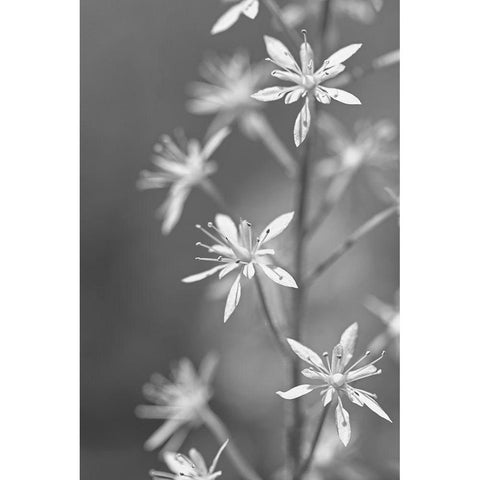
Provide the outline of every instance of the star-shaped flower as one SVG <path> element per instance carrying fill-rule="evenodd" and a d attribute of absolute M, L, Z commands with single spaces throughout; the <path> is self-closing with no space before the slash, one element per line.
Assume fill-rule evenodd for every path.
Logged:
<path fill-rule="evenodd" d="M 148 439 L 145 443 L 146 450 L 153 450 L 163 445 L 169 440 L 168 444 L 165 449 L 179 448 L 191 429 L 200 426 L 203 422 L 201 412 L 207 405 L 212 395 L 211 388 L 211 381 L 217 365 L 217 357 L 208 354 L 200 364 L 198 374 L 191 361 L 186 358 L 179 361 L 177 366 L 172 371 L 172 382 L 160 374 L 156 373 L 151 377 L 151 381 L 144 385 L 143 392 L 146 399 L 153 403 L 153 405 L 141 405 L 136 408 L 137 417 L 149 419 L 164 419 L 165 421 Z"/>
<path fill-rule="evenodd" d="M 348 368 L 346 368 L 352 357 L 358 333 L 358 323 L 353 323 L 342 335 L 340 341 L 333 349 L 331 361 L 328 357 L 328 353 L 324 352 L 325 364 L 320 356 L 310 349 L 298 342 L 291 339 L 287 340 L 294 353 L 301 359 L 310 365 L 310 368 L 305 369 L 301 372 L 307 378 L 322 382 L 318 384 L 304 384 L 296 386 L 285 392 L 275 392 L 284 399 L 294 399 L 304 395 L 314 390 L 321 389 L 320 394 L 323 399 L 323 405 L 327 406 L 335 397 L 337 401 L 335 417 L 339 438 L 345 446 L 349 443 L 351 436 L 351 430 L 349 416 L 343 405 L 342 398 L 347 398 L 352 402 L 362 407 L 366 406 L 379 416 L 391 422 L 388 416 L 375 400 L 376 395 L 352 386 L 351 384 L 365 378 L 380 374 L 382 370 L 376 369 L 375 364 L 383 357 L 383 353 L 379 358 L 361 367 L 357 366 L 371 354 L 368 352 Z"/>
<path fill-rule="evenodd" d="M 225 31 L 235 24 L 237 22 L 241 15 L 243 15 L 253 20 L 257 16 L 259 8 L 259 0 L 224 0 L 225 3 L 229 3 L 236 2 L 236 4 L 228 9 L 214 24 L 211 30 L 212 35 L 220 33 Z"/>
<path fill-rule="evenodd" d="M 400 344 L 400 316 L 398 304 L 398 297 L 395 305 L 390 305 L 373 296 L 369 296 L 365 303 L 366 308 L 383 321 L 385 328 L 378 336 L 373 339 L 368 348 L 373 352 L 381 351 L 390 347 L 396 358 L 399 358 Z"/>
<path fill-rule="evenodd" d="M 340 49 L 325 60 L 320 68 L 315 71 L 313 50 L 307 40 L 304 31 L 304 40 L 300 49 L 300 66 L 285 45 L 277 39 L 268 36 L 264 37 L 267 51 L 270 56 L 269 60 L 278 66 L 282 70 L 272 70 L 271 75 L 281 80 L 293 83 L 293 86 L 276 86 L 266 88 L 252 95 L 255 99 L 266 102 L 278 100 L 285 97 L 285 104 L 293 103 L 304 97 L 304 105 L 296 119 L 294 127 L 294 137 L 295 145 L 299 146 L 305 139 L 310 127 L 311 117 L 309 105 L 309 101 L 315 99 L 320 103 L 329 104 L 333 99 L 342 103 L 353 105 L 362 103 L 357 97 L 341 89 L 326 87 L 322 85 L 326 80 L 331 79 L 343 72 L 345 67 L 342 63 L 356 53 L 362 44 L 353 44 Z"/>
<path fill-rule="evenodd" d="M 229 129 L 223 128 L 210 137 L 202 148 L 199 141 L 194 139 L 186 141 L 183 150 L 167 135 L 162 136 L 160 142 L 154 146 L 154 156 L 152 161 L 157 170 L 153 171 L 141 170 L 137 186 L 141 189 L 163 188 L 170 187 L 167 198 L 158 211 L 158 215 L 163 218 L 162 231 L 165 235 L 170 233 L 177 223 L 182 213 L 185 202 L 192 189 L 197 186 L 208 192 L 214 188 L 208 177 L 217 170 L 217 164 L 209 159 L 229 133 Z"/>
<path fill-rule="evenodd" d="M 268 258 L 276 253 L 270 248 L 262 248 L 266 243 L 271 241 L 284 231 L 292 220 L 295 213 L 291 212 L 279 216 L 265 227 L 254 242 L 253 238 L 252 225 L 243 219 L 237 226 L 229 216 L 222 214 L 216 214 L 215 223 L 210 222 L 208 226 L 209 230 L 205 229 L 199 225 L 196 226 L 213 241 L 213 245 L 206 245 L 198 241 L 197 245 L 207 249 L 209 253 L 219 255 L 214 258 L 195 258 L 199 260 L 218 263 L 220 264 L 206 271 L 186 277 L 182 280 L 185 284 L 202 280 L 218 272 L 220 279 L 229 273 L 238 270 L 239 272 L 230 289 L 227 298 L 224 314 L 224 321 L 227 321 L 239 303 L 241 292 L 241 280 L 242 274 L 248 279 L 253 279 L 258 267 L 270 279 L 283 286 L 297 288 L 297 284 L 291 275 L 282 268 L 272 264 Z"/>
<path fill-rule="evenodd" d="M 193 82 L 189 89 L 193 97 L 187 104 L 187 108 L 190 112 L 203 115 L 215 114 L 216 116 L 209 130 L 214 132 L 221 128 L 229 125 L 235 121 L 240 121 L 241 126 L 247 119 L 249 113 L 257 109 L 259 104 L 250 97 L 265 82 L 265 78 L 268 72 L 263 64 L 251 65 L 248 54 L 244 51 L 237 51 L 230 57 L 222 57 L 212 56 L 202 63 L 199 74 L 204 78 L 205 82 Z"/>
<path fill-rule="evenodd" d="M 209 468 L 207 468 L 206 463 L 202 455 L 194 448 L 190 449 L 188 456 L 179 453 L 167 452 L 164 455 L 164 461 L 172 473 L 151 470 L 150 474 L 153 478 L 157 478 L 173 480 L 179 480 L 186 478 L 193 480 L 213 480 L 222 475 L 222 471 L 215 471 L 218 462 L 221 454 L 227 445 L 228 439 L 222 445 L 215 456 Z"/>

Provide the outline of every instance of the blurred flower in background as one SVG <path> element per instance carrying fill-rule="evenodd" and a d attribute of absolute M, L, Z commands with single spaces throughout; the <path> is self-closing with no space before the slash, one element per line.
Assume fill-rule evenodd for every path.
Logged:
<path fill-rule="evenodd" d="M 228 29 L 236 23 L 242 14 L 248 18 L 253 19 L 257 16 L 259 8 L 259 0 L 223 0 L 224 3 L 236 3 L 232 6 L 216 21 L 211 30 L 212 35 L 220 33 Z"/>
<path fill-rule="evenodd" d="M 379 352 L 383 350 L 388 349 L 394 358 L 398 361 L 400 353 L 400 328 L 399 297 L 397 292 L 394 306 L 383 302 L 374 296 L 370 296 L 365 300 L 365 307 L 384 323 L 384 329 L 370 344 L 368 348 L 373 352 Z"/>
<path fill-rule="evenodd" d="M 179 133 L 178 139 L 183 148 L 179 147 L 168 135 L 162 136 L 160 142 L 155 145 L 153 158 L 152 162 L 157 169 L 153 171 L 141 170 L 137 183 L 138 189 L 149 189 L 170 187 L 167 198 L 158 211 L 159 218 L 163 218 L 162 232 L 166 235 L 170 233 L 177 223 L 183 211 L 185 201 L 194 187 L 199 187 L 211 196 L 218 197 L 219 193 L 208 177 L 217 171 L 217 164 L 209 159 L 229 133 L 229 129 L 225 128 L 220 130 L 210 137 L 202 148 L 199 141 L 194 139 L 188 140 Z"/>
<path fill-rule="evenodd" d="M 320 356 L 307 347 L 292 339 L 287 340 L 294 353 L 301 359 L 313 367 L 302 370 L 302 374 L 307 378 L 323 382 L 319 384 L 304 384 L 296 386 L 285 392 L 277 391 L 278 395 L 287 400 L 295 399 L 321 388 L 320 394 L 323 399 L 324 408 L 331 403 L 335 395 L 337 402 L 335 413 L 338 435 L 345 447 L 351 439 L 351 431 L 349 415 L 343 406 L 342 396 L 346 396 L 351 402 L 361 407 L 366 406 L 379 416 L 390 422 L 390 418 L 383 410 L 374 399 L 376 395 L 349 385 L 353 382 L 380 374 L 382 370 L 376 369 L 375 364 L 383 357 L 383 353 L 379 358 L 361 367 L 354 369 L 371 354 L 368 352 L 346 370 L 347 365 L 352 358 L 358 334 L 358 324 L 354 323 L 344 331 L 338 344 L 334 347 L 330 360 L 326 351 L 323 355 L 326 360 L 326 366 Z"/>
<path fill-rule="evenodd" d="M 181 359 L 172 371 L 172 382 L 159 373 L 153 374 L 149 383 L 145 384 L 143 388 L 143 395 L 154 405 L 141 405 L 136 408 L 136 414 L 139 418 L 152 419 L 164 419 L 165 421 L 147 440 L 144 445 L 147 450 L 153 450 L 164 445 L 163 451 L 174 451 L 179 448 L 192 428 L 199 427 L 204 422 L 202 412 L 207 406 L 212 395 L 211 384 L 218 362 L 216 355 L 208 354 L 201 363 L 197 373 L 191 361 L 186 358 Z"/>
<path fill-rule="evenodd" d="M 381 198 L 385 198 L 385 187 L 388 182 L 384 175 L 396 168 L 398 159 L 398 151 L 397 146 L 394 142 L 397 136 L 397 129 L 391 120 L 384 119 L 374 122 L 367 120 L 360 120 L 355 123 L 353 136 L 349 134 L 343 124 L 330 114 L 322 112 L 317 121 L 317 126 L 330 153 L 329 157 L 322 159 L 318 164 L 316 170 L 318 176 L 328 182 L 326 197 L 327 203 L 334 203 L 341 197 L 355 175 L 360 170 L 364 170 L 367 174 L 373 191 Z"/>
<path fill-rule="evenodd" d="M 228 439 L 220 447 L 211 464 L 208 468 L 202 455 L 194 448 L 190 449 L 188 457 L 179 453 L 167 452 L 164 455 L 164 460 L 167 465 L 174 475 L 169 473 L 151 470 L 150 475 L 155 478 L 164 478 L 177 480 L 185 477 L 194 480 L 213 480 L 221 475 L 222 471 L 215 471 L 219 459 L 228 442 Z"/>

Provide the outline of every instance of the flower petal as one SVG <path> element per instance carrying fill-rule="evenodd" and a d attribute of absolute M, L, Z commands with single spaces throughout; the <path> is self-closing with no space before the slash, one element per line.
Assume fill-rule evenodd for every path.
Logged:
<path fill-rule="evenodd" d="M 288 338 L 287 341 L 295 354 L 301 359 L 307 363 L 322 370 L 326 370 L 325 369 L 323 361 L 319 355 L 309 348 L 305 346 L 299 342 L 295 340 Z"/>
<path fill-rule="evenodd" d="M 308 97 L 306 97 L 304 106 L 303 106 L 296 119 L 294 127 L 294 142 L 297 147 L 304 141 L 306 137 L 310 127 L 311 116 L 308 104 Z"/>
<path fill-rule="evenodd" d="M 342 358 L 343 367 L 345 367 L 351 359 L 353 355 L 356 343 L 358 336 L 358 324 L 359 323 L 355 322 L 346 329 L 341 336 L 340 343 L 343 347 L 343 360 Z"/>
<path fill-rule="evenodd" d="M 259 236 L 262 245 L 271 240 L 275 238 L 283 232 L 288 226 L 292 220 L 294 216 L 294 212 L 289 212 L 279 216 L 269 223 L 263 230 Z"/>
<path fill-rule="evenodd" d="M 244 6 L 241 4 L 237 4 L 228 9 L 224 14 L 220 16 L 213 26 L 210 33 L 213 35 L 220 33 L 229 29 L 232 25 L 236 23 L 240 16 L 243 12 Z"/>
<path fill-rule="evenodd" d="M 332 400 L 334 391 L 334 389 L 335 388 L 331 387 L 325 392 L 325 396 L 323 402 L 324 407 L 328 405 Z"/>
<path fill-rule="evenodd" d="M 228 263 L 220 272 L 219 275 L 219 279 L 221 279 L 225 277 L 228 274 L 233 271 L 240 266 L 239 264 L 235 262 L 230 262 L 232 263 Z"/>
<path fill-rule="evenodd" d="M 357 44 L 352 44 L 347 46 L 340 49 L 334 53 L 324 61 L 323 66 L 329 66 L 341 64 L 356 53 L 362 45 L 361 43 Z"/>
<path fill-rule="evenodd" d="M 255 274 L 255 269 L 253 263 L 249 263 L 243 268 L 243 272 L 245 276 L 249 279 L 252 279 Z"/>
<path fill-rule="evenodd" d="M 297 63 L 288 49 L 283 43 L 276 39 L 272 37 L 268 36 L 264 36 L 266 48 L 271 60 L 276 64 L 281 67 L 301 73 L 301 71 Z"/>
<path fill-rule="evenodd" d="M 257 100 L 265 102 L 271 101 L 275 101 L 281 99 L 284 95 L 296 87 L 290 87 L 272 86 L 274 87 L 269 87 L 261 90 L 251 95 L 251 97 Z"/>
<path fill-rule="evenodd" d="M 185 202 L 191 190 L 191 188 L 183 184 L 174 184 L 171 188 L 167 199 L 160 208 L 159 215 L 164 218 L 162 225 L 162 232 L 165 236 L 169 234 L 178 222 L 183 211 Z"/>
<path fill-rule="evenodd" d="M 351 430 L 349 416 L 348 412 L 344 409 L 341 403 L 340 398 L 335 411 L 335 416 L 337 429 L 339 437 L 343 444 L 347 446 L 351 438 Z"/>
<path fill-rule="evenodd" d="M 329 95 L 324 91 L 323 87 L 318 86 L 315 90 L 314 93 L 316 100 L 321 103 L 325 104 L 329 104 L 331 103 L 331 99 Z"/>
<path fill-rule="evenodd" d="M 170 419 L 163 423 L 161 427 L 156 430 L 145 442 L 144 447 L 146 450 L 151 451 L 159 447 L 165 443 L 172 434 L 176 431 L 182 426 L 184 422 L 180 420 L 176 420 Z"/>
<path fill-rule="evenodd" d="M 245 0 L 243 3 L 243 9 L 242 13 L 246 16 L 251 19 L 253 19 L 257 16 L 259 9 L 259 1 L 257 0 Z"/>
<path fill-rule="evenodd" d="M 224 214 L 217 214 L 215 217 L 215 223 L 219 231 L 232 242 L 236 244 L 238 243 L 238 232 L 237 227 L 234 221 L 228 216 Z"/>
<path fill-rule="evenodd" d="M 301 96 L 305 93 L 305 89 L 302 87 L 298 87 L 289 92 L 285 97 L 285 104 L 289 104 L 298 101 Z"/>
<path fill-rule="evenodd" d="M 295 281 L 293 277 L 286 271 L 280 267 L 276 266 L 270 266 L 262 264 L 258 264 L 262 269 L 267 276 L 273 281 L 280 285 L 292 288 L 299 288 Z"/>
<path fill-rule="evenodd" d="M 309 75 L 313 74 L 314 70 L 314 57 L 312 48 L 308 42 L 303 42 L 300 48 L 300 56 L 302 71 L 304 74 Z"/>
<path fill-rule="evenodd" d="M 189 450 L 189 456 L 197 468 L 197 471 L 194 473 L 197 475 L 203 476 L 208 474 L 208 470 L 204 459 L 202 455 L 194 448 L 193 448 Z"/>
<path fill-rule="evenodd" d="M 202 157 L 205 161 L 210 157 L 223 141 L 227 137 L 231 131 L 228 127 L 224 127 L 211 136 L 206 142 L 202 151 Z"/>
<path fill-rule="evenodd" d="M 272 76 L 281 80 L 290 82 L 294 83 L 298 83 L 297 84 L 301 82 L 301 76 L 297 73 L 289 71 L 283 70 L 273 70 L 271 73 Z"/>
<path fill-rule="evenodd" d="M 220 456 L 227 445 L 229 441 L 229 439 L 227 439 L 220 447 L 218 451 L 213 460 L 208 472 L 211 474 L 213 473 L 216 467 L 219 460 Z"/>
<path fill-rule="evenodd" d="M 239 302 L 241 295 L 241 284 L 240 282 L 241 278 L 241 274 L 239 274 L 233 283 L 228 294 L 224 314 L 224 322 L 226 322 L 232 314 L 237 306 Z"/>
<path fill-rule="evenodd" d="M 208 270 L 195 274 L 189 276 L 182 279 L 183 284 L 184 283 L 191 283 L 199 281 L 204 279 L 208 277 L 225 268 L 225 264 L 221 264 L 214 267 Z"/>
<path fill-rule="evenodd" d="M 381 408 L 377 402 L 370 397 L 357 390 L 356 391 L 361 401 L 371 410 L 379 416 L 390 422 L 392 422 L 392 421 L 385 411 Z"/>
<path fill-rule="evenodd" d="M 373 365 L 366 365 L 366 366 L 358 368 L 358 369 L 350 371 L 347 375 L 347 382 L 353 382 L 376 374 L 376 373 L 380 371 Z"/>
<path fill-rule="evenodd" d="M 357 97 L 350 93 L 343 90 L 334 88 L 322 87 L 323 90 L 326 91 L 329 96 L 335 100 L 345 104 L 354 105 L 358 105 L 362 103 Z"/>
<path fill-rule="evenodd" d="M 293 387 L 289 390 L 284 392 L 280 391 L 277 391 L 276 394 L 283 398 L 288 400 L 295 399 L 302 396 L 307 394 L 316 389 L 321 387 L 315 385 L 304 384 Z"/>
<path fill-rule="evenodd" d="M 167 465 L 172 472 L 178 475 L 184 476 L 194 476 L 196 472 L 194 463 L 184 455 L 177 453 L 169 452 L 164 453 L 164 460 Z"/>

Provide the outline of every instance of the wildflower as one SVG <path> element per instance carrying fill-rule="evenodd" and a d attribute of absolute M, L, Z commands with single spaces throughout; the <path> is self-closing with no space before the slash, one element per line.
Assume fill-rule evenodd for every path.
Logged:
<path fill-rule="evenodd" d="M 333 17 L 348 17 L 363 24 L 371 24 L 375 20 L 376 16 L 383 7 L 383 0 L 336 0 L 330 3 L 330 12 Z M 321 1 L 317 0 L 301 0 L 303 2 L 291 3 L 282 9 L 282 18 L 289 27 L 294 28 L 302 24 L 309 18 L 317 16 L 323 10 L 325 0 Z"/>
<path fill-rule="evenodd" d="M 321 389 L 320 394 L 323 399 L 323 405 L 327 406 L 336 396 L 337 402 L 335 417 L 339 438 L 345 446 L 349 443 L 351 436 L 351 430 L 349 416 L 343 405 L 342 397 L 346 397 L 352 402 L 362 407 L 365 405 L 378 415 L 391 422 L 388 416 L 374 399 L 377 398 L 375 394 L 350 386 L 354 382 L 371 376 L 380 375 L 381 371 L 374 366 L 383 357 L 384 352 L 375 360 L 361 367 L 356 368 L 362 361 L 370 355 L 369 351 L 347 369 L 346 368 L 352 357 L 358 333 L 358 323 L 353 323 L 342 335 L 340 341 L 333 349 L 331 362 L 326 351 L 323 355 L 326 363 L 315 352 L 296 341 L 291 339 L 287 340 L 294 353 L 301 359 L 312 366 L 301 371 L 305 377 L 323 382 L 319 384 L 304 384 L 296 386 L 285 392 L 275 392 L 284 399 L 295 399 L 317 389 Z"/>
<path fill-rule="evenodd" d="M 137 186 L 141 189 L 164 188 L 170 186 L 167 198 L 158 211 L 159 217 L 163 218 L 162 231 L 165 235 L 170 233 L 177 223 L 182 213 L 186 199 L 194 187 L 198 186 L 208 193 L 215 189 L 208 177 L 217 170 L 217 165 L 209 159 L 229 133 L 229 129 L 225 128 L 210 137 L 202 149 L 199 141 L 193 139 L 185 142 L 183 151 L 168 135 L 163 135 L 160 142 L 155 145 L 154 149 L 155 153 L 152 161 L 158 170 L 153 171 L 141 170 Z"/>
<path fill-rule="evenodd" d="M 156 372 L 151 378 L 151 381 L 144 386 L 143 390 L 144 396 L 154 405 L 142 405 L 137 407 L 136 411 L 137 417 L 149 419 L 165 419 L 164 423 L 148 439 L 145 443 L 146 450 L 153 450 L 163 445 L 170 439 L 169 445 L 179 447 L 191 429 L 199 426 L 203 423 L 202 410 L 206 408 L 212 394 L 210 385 L 217 365 L 217 358 L 212 355 L 207 355 L 200 365 L 197 374 L 192 363 L 189 359 L 185 358 L 179 361 L 177 366 L 172 371 L 172 382 Z"/>
<path fill-rule="evenodd" d="M 329 104 L 332 99 L 347 104 L 361 104 L 360 100 L 352 94 L 340 89 L 322 86 L 323 82 L 336 76 L 343 72 L 345 67 L 342 63 L 356 53 L 362 44 L 352 44 L 339 50 L 326 59 L 318 70 L 314 70 L 314 57 L 312 49 L 306 38 L 306 32 L 304 31 L 304 40 L 300 49 L 300 67 L 286 46 L 278 40 L 268 36 L 264 37 L 267 51 L 270 56 L 267 60 L 279 66 L 282 70 L 272 70 L 271 75 L 281 80 L 293 83 L 293 86 L 275 86 L 264 89 L 252 95 L 255 99 L 266 102 L 278 100 L 285 97 L 285 104 L 293 103 L 304 97 L 304 105 L 296 119 L 294 129 L 294 137 L 295 145 L 299 146 L 305 139 L 310 127 L 311 118 L 309 103 L 314 97 L 319 103 Z"/>
<path fill-rule="evenodd" d="M 217 114 L 209 130 L 216 132 L 219 128 L 230 125 L 234 121 L 244 122 L 247 115 L 258 108 L 258 103 L 250 97 L 264 82 L 267 71 L 263 65 L 251 65 L 248 54 L 244 51 L 238 51 L 230 57 L 224 57 L 212 56 L 203 63 L 200 68 L 200 74 L 206 82 L 194 82 L 189 89 L 193 97 L 187 104 L 188 110 L 195 114 Z"/>
<path fill-rule="evenodd" d="M 259 8 L 259 0 L 223 0 L 229 3 L 236 2 L 236 4 L 228 9 L 214 24 L 211 30 L 211 34 L 214 35 L 225 31 L 235 24 L 242 14 L 248 18 L 253 19 L 257 16 Z"/>
<path fill-rule="evenodd" d="M 294 213 L 290 212 L 279 216 L 264 228 L 258 237 L 253 241 L 252 225 L 243 219 L 237 227 L 232 219 L 226 215 L 216 214 L 215 223 L 209 222 L 208 227 L 210 231 L 198 225 L 196 226 L 213 241 L 213 245 L 206 245 L 198 241 L 197 245 L 205 248 L 209 252 L 219 256 L 215 258 L 195 258 L 199 260 L 218 263 L 220 264 L 206 271 L 186 277 L 182 280 L 185 284 L 202 280 L 218 272 L 220 280 L 227 274 L 236 270 L 240 270 L 231 287 L 228 294 L 224 314 L 225 323 L 238 305 L 241 294 L 241 282 L 242 273 L 247 279 L 252 279 L 256 272 L 256 267 L 263 271 L 268 278 L 283 286 L 297 288 L 297 284 L 291 275 L 282 268 L 270 263 L 269 256 L 274 255 L 274 250 L 270 248 L 262 248 L 266 243 L 271 241 L 283 232 L 292 220 Z"/>
<path fill-rule="evenodd" d="M 372 340 L 368 348 L 374 352 L 382 350 L 391 347 L 394 355 L 398 358 L 400 345 L 400 315 L 398 305 L 398 297 L 395 305 L 390 305 L 383 302 L 373 296 L 369 296 L 365 303 L 366 308 L 383 321 L 385 328 L 385 330 Z"/>
<path fill-rule="evenodd" d="M 215 456 L 209 468 L 207 468 L 204 458 L 196 449 L 190 449 L 188 457 L 179 453 L 167 452 L 164 455 L 164 461 L 173 474 L 159 471 L 151 470 L 150 475 L 154 478 L 158 478 L 175 480 L 179 480 L 185 477 L 194 480 L 213 480 L 222 475 L 222 471 L 215 471 L 218 462 L 221 454 L 227 445 L 228 439 L 222 445 Z"/>

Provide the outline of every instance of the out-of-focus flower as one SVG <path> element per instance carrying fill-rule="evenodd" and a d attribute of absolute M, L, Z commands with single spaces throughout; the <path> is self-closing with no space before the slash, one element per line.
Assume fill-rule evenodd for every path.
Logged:
<path fill-rule="evenodd" d="M 241 292 L 241 282 L 242 273 L 247 279 L 252 279 L 256 272 L 256 266 L 269 278 L 282 286 L 297 288 L 297 284 L 291 275 L 282 268 L 272 264 L 268 258 L 276 253 L 270 248 L 262 248 L 266 243 L 274 239 L 284 231 L 292 220 L 295 213 L 291 212 L 279 216 L 265 227 L 254 242 L 253 238 L 252 225 L 243 219 L 237 226 L 231 218 L 223 214 L 216 214 L 215 223 L 209 222 L 208 227 L 210 231 L 198 225 L 196 226 L 213 241 L 213 245 L 206 245 L 198 241 L 197 245 L 205 248 L 209 252 L 219 256 L 215 258 L 205 258 L 197 257 L 196 259 L 220 264 L 206 271 L 186 277 L 182 281 L 186 283 L 190 283 L 202 280 L 218 272 L 220 279 L 229 273 L 236 270 L 240 270 L 231 287 L 228 294 L 224 314 L 224 321 L 227 321 L 239 303 Z"/>
<path fill-rule="evenodd" d="M 163 135 L 160 140 L 155 146 L 152 162 L 157 169 L 153 171 L 141 170 L 137 184 L 138 188 L 143 189 L 163 188 L 170 187 L 167 198 L 158 211 L 159 218 L 163 218 L 162 231 L 165 235 L 170 233 L 177 223 L 183 211 L 185 201 L 194 187 L 198 186 L 208 193 L 215 189 L 208 177 L 217 170 L 217 164 L 209 159 L 230 132 L 228 128 L 224 128 L 210 137 L 202 148 L 199 141 L 194 139 L 186 141 L 183 150 L 167 135 Z"/>
<path fill-rule="evenodd" d="M 317 168 L 318 175 L 322 178 L 332 180 L 326 195 L 328 201 L 335 202 L 343 193 L 355 174 L 360 169 L 365 169 L 372 177 L 373 187 L 378 185 L 381 196 L 385 194 L 385 179 L 376 182 L 376 176 L 382 173 L 393 169 L 398 158 L 398 151 L 394 143 L 397 133 L 396 127 L 390 120 L 384 119 L 374 122 L 363 120 L 356 123 L 354 127 L 354 135 L 350 135 L 342 124 L 331 115 L 323 112 L 317 120 L 317 128 L 322 135 L 330 155 L 319 162 Z"/>
<path fill-rule="evenodd" d="M 258 108 L 258 103 L 250 97 L 265 81 L 267 70 L 263 64 L 251 65 L 248 54 L 244 51 L 238 51 L 229 57 L 212 56 L 203 62 L 200 68 L 200 74 L 205 81 L 192 83 L 189 90 L 193 98 L 187 103 L 187 109 L 194 114 L 208 115 L 212 113 L 216 115 L 210 130 L 214 132 L 221 128 L 229 125 L 234 121 L 242 122 L 249 113 Z"/>
<path fill-rule="evenodd" d="M 373 352 L 378 352 L 388 348 L 391 348 L 393 354 L 398 360 L 400 347 L 400 316 L 398 302 L 398 295 L 396 305 L 390 305 L 385 303 L 373 296 L 370 296 L 366 299 L 365 304 L 366 308 L 383 321 L 385 328 L 378 336 L 373 339 L 368 348 Z"/>
<path fill-rule="evenodd" d="M 227 445 L 228 439 L 222 445 L 215 456 L 209 468 L 207 468 L 206 463 L 202 455 L 195 449 L 190 449 L 188 457 L 180 453 L 166 452 L 164 455 L 164 461 L 173 474 L 154 470 L 150 470 L 150 475 L 154 478 L 159 478 L 175 480 L 179 480 L 185 477 L 194 480 L 213 480 L 222 475 L 222 471 L 215 471 L 218 462 L 221 454 Z"/>
<path fill-rule="evenodd" d="M 330 13 L 333 17 L 338 18 L 344 16 L 365 24 L 372 24 L 383 5 L 383 0 L 335 0 L 330 2 Z M 287 25 L 293 29 L 301 25 L 311 16 L 318 16 L 323 10 L 325 0 L 300 0 L 302 2 L 290 3 L 282 9 L 282 17 Z"/>
<path fill-rule="evenodd" d="M 277 39 L 268 36 L 264 37 L 267 51 L 270 56 L 268 60 L 281 68 L 281 70 L 272 70 L 271 75 L 281 80 L 293 83 L 293 86 L 275 86 L 266 88 L 252 95 L 255 99 L 266 102 L 278 100 L 285 97 L 285 104 L 293 103 L 304 97 L 304 105 L 296 119 L 294 127 L 294 137 L 295 145 L 299 146 L 305 139 L 310 127 L 311 117 L 309 106 L 309 101 L 315 99 L 321 103 L 329 104 L 333 99 L 343 103 L 352 105 L 361 103 L 359 99 L 346 91 L 321 85 L 325 80 L 333 78 L 343 72 L 345 67 L 342 63 L 356 53 L 362 44 L 352 44 L 339 50 L 326 59 L 318 70 L 314 70 L 314 58 L 313 51 L 307 39 L 304 31 L 304 41 L 300 48 L 300 58 L 301 68 L 285 45 Z"/>
<path fill-rule="evenodd" d="M 153 374 L 149 383 L 145 384 L 143 388 L 144 397 L 154 405 L 141 405 L 136 408 L 136 415 L 141 418 L 152 419 L 164 419 L 165 421 L 148 439 L 145 443 L 145 449 L 150 450 L 160 447 L 166 443 L 164 450 L 176 449 L 180 447 L 191 429 L 200 426 L 203 422 L 202 411 L 206 408 L 212 395 L 211 386 L 212 379 L 217 365 L 217 357 L 211 354 L 206 356 L 200 365 L 197 373 L 191 361 L 187 358 L 181 359 L 172 371 L 172 381 L 157 373 Z"/>
<path fill-rule="evenodd" d="M 330 361 L 327 351 L 323 354 L 326 364 L 318 354 L 296 341 L 291 339 L 287 340 L 294 353 L 312 367 L 303 370 L 302 373 L 305 377 L 322 382 L 318 384 L 304 384 L 296 386 L 285 392 L 275 392 L 284 399 L 294 399 L 302 396 L 314 390 L 321 389 L 320 394 L 323 399 L 323 406 L 327 406 L 335 396 L 337 401 L 335 417 L 339 438 L 345 446 L 349 443 L 351 436 L 351 431 L 349 415 L 343 406 L 342 397 L 346 397 L 352 402 L 362 407 L 366 406 L 379 416 L 391 422 L 389 417 L 374 399 L 377 398 L 375 394 L 350 386 L 354 382 L 372 376 L 380 374 L 382 370 L 376 369 L 375 364 L 383 357 L 383 353 L 379 358 L 361 367 L 357 366 L 370 355 L 369 351 L 347 369 L 346 368 L 352 357 L 358 333 L 358 323 L 353 323 L 342 335 L 339 343 L 334 347 Z"/>
<path fill-rule="evenodd" d="M 259 8 L 259 0 L 222 0 L 226 3 L 236 3 L 232 6 L 216 21 L 211 30 L 212 35 L 220 33 L 227 30 L 237 22 L 241 15 L 243 15 L 253 20 L 257 16 Z"/>

